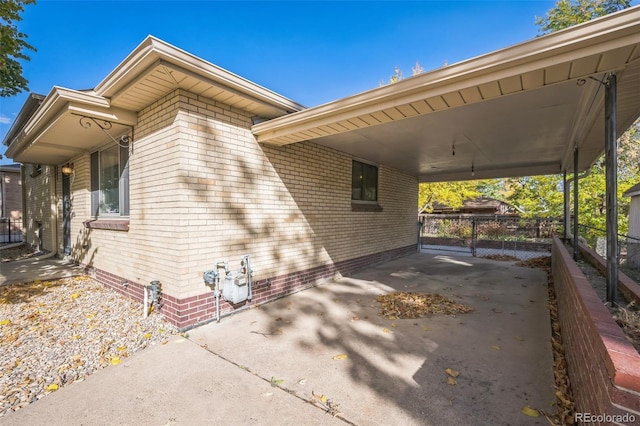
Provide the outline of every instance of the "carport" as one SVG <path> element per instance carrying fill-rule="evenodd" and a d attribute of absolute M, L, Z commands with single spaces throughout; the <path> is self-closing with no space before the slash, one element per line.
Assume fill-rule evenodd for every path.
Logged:
<path fill-rule="evenodd" d="M 350 97 L 254 125 L 252 131 L 259 142 L 278 145 L 285 145 L 307 140 L 343 151 L 365 160 L 390 166 L 419 177 L 420 182 L 450 181 L 565 173 L 574 175 L 574 206 L 577 208 L 578 173 L 588 169 L 604 150 L 607 157 L 607 223 L 608 283 L 610 300 L 614 300 L 617 281 L 617 265 L 616 140 L 640 114 L 640 7 L 634 7 L 577 26 L 462 62 L 444 67 Z M 574 216 L 574 237 L 577 241 L 578 218 Z M 565 219 L 570 218 L 570 211 L 565 207 Z"/>

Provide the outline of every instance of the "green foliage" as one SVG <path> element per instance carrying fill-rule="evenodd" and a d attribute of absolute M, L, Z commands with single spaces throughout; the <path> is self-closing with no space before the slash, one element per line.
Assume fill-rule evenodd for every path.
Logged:
<path fill-rule="evenodd" d="M 479 196 L 481 194 L 477 190 L 477 181 L 459 181 L 457 182 L 447 182 L 425 183 L 420 184 L 419 189 L 419 194 L 418 205 L 420 213 L 428 213 L 432 211 L 435 202 L 439 203 L 455 209 L 461 207 L 465 200 Z"/>
<path fill-rule="evenodd" d="M 562 181 L 562 176 L 558 175 L 551 175 L 549 176 L 523 177 L 505 179 L 505 187 L 507 192 L 506 201 L 520 209 L 522 217 L 561 217 L 563 213 L 563 207 L 564 199 Z"/>
<path fill-rule="evenodd" d="M 24 6 L 30 4 L 34 4 L 36 0 L 0 0 L 0 97 L 9 97 L 28 89 L 27 85 L 27 81 L 23 76 L 23 69 L 19 60 L 29 60 L 30 58 L 24 53 L 25 49 L 36 51 L 35 48 L 26 42 L 27 35 L 18 30 L 16 23 L 22 20 L 21 14 L 24 10 Z"/>
<path fill-rule="evenodd" d="M 552 175 L 475 181 L 420 184 L 419 195 L 419 211 L 429 213 L 436 202 L 455 208 L 461 207 L 466 199 L 483 195 L 508 202 L 517 208 L 523 217 L 562 217 L 564 210 L 564 184 L 562 175 Z M 627 0 L 559 0 L 548 12 L 545 18 L 535 18 L 542 34 L 560 30 L 629 7 L 631 3 Z M 630 198 L 621 196 L 625 191 L 640 181 L 640 121 L 636 121 L 632 127 L 618 139 L 618 195 L 618 227 L 620 233 L 627 233 Z M 588 176 L 579 181 L 579 203 L 578 219 L 580 224 L 599 229 L 606 229 L 606 203 L 605 160 L 603 155 L 593 165 Z M 584 235 L 587 239 L 601 232 L 591 231 Z M 401 71 L 397 67 L 394 76 L 402 79 Z M 482 232 L 495 233 L 501 230 L 488 228 Z M 454 229 L 447 229 L 446 234 L 455 234 Z"/>
<path fill-rule="evenodd" d="M 558 0 L 553 8 L 549 10 L 544 18 L 540 17 L 536 17 L 535 24 L 539 26 L 539 30 L 541 34 L 546 34 L 564 29 L 626 8 L 630 7 L 630 0 Z"/>

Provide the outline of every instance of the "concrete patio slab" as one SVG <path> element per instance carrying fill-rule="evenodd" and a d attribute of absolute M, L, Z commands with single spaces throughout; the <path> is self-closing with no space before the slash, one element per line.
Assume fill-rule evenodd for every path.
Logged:
<path fill-rule="evenodd" d="M 176 336 L 165 345 L 157 345 L 126 359 L 122 364 L 101 370 L 90 376 L 85 381 L 67 386 L 20 410 L 0 418 L 0 425 L 15 426 L 50 425 L 60 426 L 101 425 L 254 425 L 301 424 L 299 419 L 304 419 L 304 424 L 321 425 L 336 425 L 344 423 L 295 398 L 258 377 L 236 368 L 186 339 Z"/>
<path fill-rule="evenodd" d="M 531 418 L 520 413 L 525 405 L 552 411 L 554 399 L 552 360 L 545 274 L 540 270 L 516 267 L 511 263 L 444 255 L 417 254 L 366 269 L 348 278 L 340 279 L 189 331 L 187 340 L 178 336 L 165 345 L 157 345 L 88 377 L 84 382 L 72 384 L 0 420 L 0 425 L 63 425 L 138 424 L 142 425 L 279 424 L 321 425 L 328 424 L 387 425 L 547 424 L 543 417 Z M 432 316 L 419 319 L 387 320 L 379 317 L 375 296 L 395 290 L 436 292 L 473 306 L 476 311 L 454 317 Z M 455 385 L 447 384 L 447 367 L 460 372 Z"/>
<path fill-rule="evenodd" d="M 53 258 L 43 259 L 35 258 L 16 261 L 0 263 L 0 285 L 8 285 L 18 283 L 31 282 L 37 279 L 43 280 L 50 280 L 75 276 L 84 275 L 84 268 L 73 263 L 65 260 Z"/>
<path fill-rule="evenodd" d="M 555 400 L 545 273 L 540 270 L 516 267 L 511 263 L 464 257 L 421 253 L 369 268 L 348 278 L 325 284 L 249 311 L 191 331 L 190 339 L 234 364 L 268 380 L 279 380 L 284 389 L 310 402 L 322 394 L 341 412 L 344 419 L 357 425 L 420 424 L 546 424 L 545 418 L 529 418 L 520 412 L 526 405 L 550 411 Z M 438 293 L 473 306 L 476 311 L 454 317 L 434 316 L 418 319 L 387 320 L 377 315 L 378 307 L 375 297 L 393 290 Z M 447 383 L 447 367 L 459 371 L 456 386 Z"/>

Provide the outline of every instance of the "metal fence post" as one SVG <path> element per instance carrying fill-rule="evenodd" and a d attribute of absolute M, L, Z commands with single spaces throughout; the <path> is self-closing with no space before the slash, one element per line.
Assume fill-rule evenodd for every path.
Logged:
<path fill-rule="evenodd" d="M 477 225 L 476 218 L 472 218 L 472 239 L 471 243 L 472 255 L 474 257 L 476 257 L 476 251 L 477 231 Z"/>

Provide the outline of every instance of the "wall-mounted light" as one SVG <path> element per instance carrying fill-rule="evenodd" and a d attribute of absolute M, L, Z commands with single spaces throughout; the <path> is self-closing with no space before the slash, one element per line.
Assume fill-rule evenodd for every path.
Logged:
<path fill-rule="evenodd" d="M 63 175 L 69 175 L 73 174 L 74 170 L 74 167 L 73 163 L 68 163 L 63 166 L 62 165 L 61 171 Z"/>

